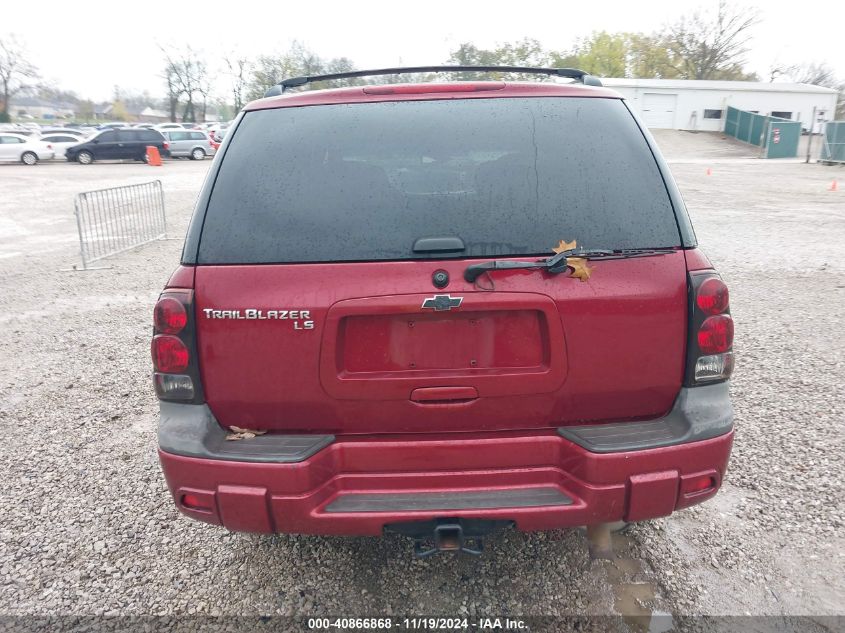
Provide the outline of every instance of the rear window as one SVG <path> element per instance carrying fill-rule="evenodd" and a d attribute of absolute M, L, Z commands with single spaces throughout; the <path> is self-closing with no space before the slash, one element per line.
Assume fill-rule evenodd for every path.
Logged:
<path fill-rule="evenodd" d="M 389 102 L 284 108 L 246 112 L 227 149 L 210 196 L 198 252 L 199 263 L 271 263 L 416 259 L 412 244 L 421 237 L 459 236 L 466 246 L 460 257 L 544 255 L 562 239 L 577 240 L 580 247 L 609 249 L 680 246 L 680 238 L 672 206 L 654 158 L 626 106 L 618 99 L 570 98 L 506 98 Z"/>

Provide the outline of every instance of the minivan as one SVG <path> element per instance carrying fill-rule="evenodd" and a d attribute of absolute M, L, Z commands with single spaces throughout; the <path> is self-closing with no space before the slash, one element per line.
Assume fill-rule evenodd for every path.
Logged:
<path fill-rule="evenodd" d="M 146 160 L 148 146 L 155 146 L 163 157 L 168 155 L 168 144 L 162 134 L 155 130 L 131 128 L 111 129 L 104 130 L 92 137 L 66 149 L 65 155 L 68 161 L 75 161 L 85 165 L 90 164 L 96 160 L 107 160 L 128 159 L 140 161 Z"/>
<path fill-rule="evenodd" d="M 215 152 L 215 148 L 206 132 L 195 130 L 163 130 L 162 133 L 169 144 L 169 152 L 172 157 L 187 157 L 193 160 L 201 160 L 208 156 L 212 156 Z"/>

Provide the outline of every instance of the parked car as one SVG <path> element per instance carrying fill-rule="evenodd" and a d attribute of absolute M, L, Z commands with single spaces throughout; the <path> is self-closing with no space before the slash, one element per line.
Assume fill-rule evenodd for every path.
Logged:
<path fill-rule="evenodd" d="M 55 157 L 55 152 L 50 144 L 23 134 L 0 131 L 0 161 L 20 162 L 29 165 L 35 165 L 40 160 L 49 160 Z"/>
<path fill-rule="evenodd" d="M 76 145 L 66 148 L 66 158 L 70 161 L 76 161 L 82 164 L 89 164 L 97 160 L 112 160 L 119 159 L 146 160 L 147 146 L 155 146 L 163 157 L 168 155 L 168 144 L 160 132 L 153 130 L 124 128 L 104 130 L 92 137 Z"/>
<path fill-rule="evenodd" d="M 209 137 L 207 133 L 197 130 L 165 130 L 161 132 L 169 144 L 169 152 L 172 157 L 187 157 L 193 160 L 201 160 L 215 153 L 216 148 Z"/>
<path fill-rule="evenodd" d="M 78 137 L 84 137 L 85 133 L 81 130 L 69 128 L 56 127 L 54 128 L 44 128 L 40 130 L 41 137 L 48 134 L 63 134 L 70 135 Z"/>
<path fill-rule="evenodd" d="M 734 363 L 728 289 L 698 245 L 680 193 L 653 138 L 616 92 L 573 69 L 535 69 L 537 73 L 573 78 L 579 83 L 470 82 L 382 85 L 273 95 L 245 106 L 203 185 L 186 237 L 181 261 L 155 306 L 152 351 L 155 388 L 160 401 L 159 458 L 173 499 L 182 514 L 237 531 L 376 536 L 390 530 L 414 538 L 420 556 L 442 550 L 480 551 L 473 542 L 495 529 L 544 530 L 587 525 L 608 537 L 609 523 L 657 518 L 712 498 L 723 482 L 733 438 L 728 382 Z"/>
<path fill-rule="evenodd" d="M 181 130 L 185 128 L 179 123 L 172 122 L 170 123 L 163 123 L 157 125 L 153 128 L 159 131 L 172 130 Z"/>
<path fill-rule="evenodd" d="M 40 137 L 40 141 L 50 144 L 55 153 L 54 158 L 59 159 L 65 158 L 65 154 L 67 149 L 83 142 L 83 136 L 62 132 L 53 132 L 44 134 Z"/>

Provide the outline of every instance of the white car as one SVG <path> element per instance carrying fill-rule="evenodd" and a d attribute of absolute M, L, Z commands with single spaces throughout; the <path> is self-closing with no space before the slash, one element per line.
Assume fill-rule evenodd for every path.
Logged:
<path fill-rule="evenodd" d="M 61 159 L 65 158 L 65 153 L 67 148 L 80 143 L 86 140 L 82 137 L 73 133 L 61 132 L 57 131 L 45 134 L 40 137 L 40 140 L 51 145 L 55 153 L 55 159 Z"/>
<path fill-rule="evenodd" d="M 159 131 L 174 130 L 184 130 L 185 128 L 179 123 L 174 123 L 166 123 L 155 125 L 154 129 Z"/>
<path fill-rule="evenodd" d="M 22 162 L 27 165 L 35 165 L 40 160 L 49 160 L 55 158 L 55 152 L 50 144 L 25 135 L 5 132 L 0 132 L 0 161 Z"/>

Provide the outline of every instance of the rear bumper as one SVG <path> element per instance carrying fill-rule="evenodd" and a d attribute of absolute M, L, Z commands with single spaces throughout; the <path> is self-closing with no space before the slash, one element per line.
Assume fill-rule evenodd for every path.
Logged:
<path fill-rule="evenodd" d="M 731 450 L 730 405 L 723 387 L 728 424 L 721 433 L 703 440 L 696 432 L 682 434 L 678 443 L 646 449 L 640 437 L 639 448 L 609 452 L 605 436 L 602 452 L 593 451 L 554 431 L 408 436 L 266 436 L 229 443 L 221 439 L 222 431 L 205 406 L 162 404 L 159 456 L 168 485 L 179 510 L 193 518 L 240 531 L 351 535 L 379 535 L 387 524 L 455 517 L 514 521 L 520 530 L 543 530 L 622 520 L 635 521 L 659 517 L 713 497 L 721 484 Z M 664 432 L 655 441 L 667 442 Z M 206 427 L 197 426 L 202 417 Z"/>

